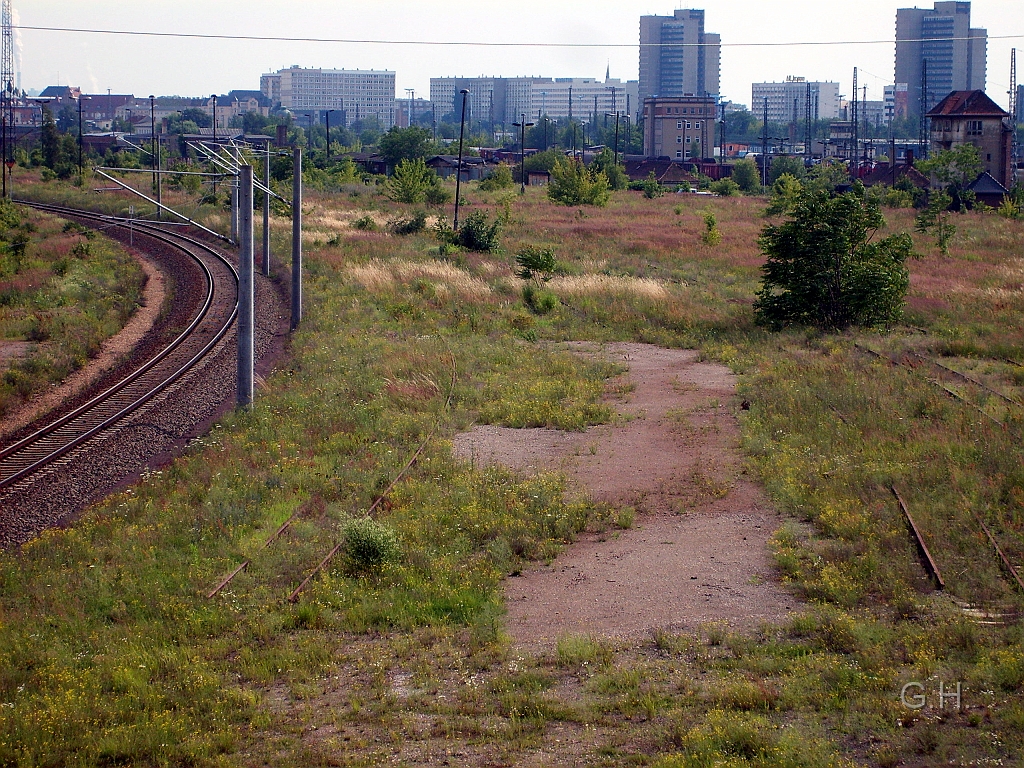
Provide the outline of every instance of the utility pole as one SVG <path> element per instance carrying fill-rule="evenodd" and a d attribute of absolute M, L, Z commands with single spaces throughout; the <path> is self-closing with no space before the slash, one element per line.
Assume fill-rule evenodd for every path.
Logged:
<path fill-rule="evenodd" d="M 858 175 L 859 160 L 858 153 L 858 124 L 859 120 L 858 111 L 858 70 L 855 66 L 853 72 L 853 84 L 851 110 L 851 138 L 852 142 L 851 163 L 851 178 L 856 179 Z"/>
<path fill-rule="evenodd" d="M 810 80 L 806 82 L 805 96 L 805 147 L 804 149 L 805 161 L 811 157 L 813 140 L 811 125 L 811 96 L 812 92 Z"/>
<path fill-rule="evenodd" d="M 2 9 L 2 50 L 0 57 L 0 86 L 4 89 L 0 98 L 0 119 L 2 134 L 0 141 L 2 184 L 2 194 L 5 199 L 8 195 L 7 179 L 9 170 L 13 170 L 13 162 L 9 169 L 7 163 L 13 160 L 13 141 L 8 142 L 8 126 L 14 131 L 14 97 L 15 83 L 13 29 L 13 14 L 11 0 L 3 0 Z"/>
<path fill-rule="evenodd" d="M 151 94 L 149 98 L 151 109 L 151 163 L 154 170 L 153 177 L 153 184 L 156 194 L 156 199 L 158 204 L 156 214 L 158 220 L 162 218 L 162 193 L 160 153 L 159 143 L 155 129 L 155 97 Z"/>
<path fill-rule="evenodd" d="M 270 187 L 270 166 L 271 162 L 270 149 L 270 138 L 264 142 L 265 154 L 263 168 L 263 184 L 265 188 L 263 195 L 263 226 L 262 237 L 263 245 L 262 250 L 263 274 L 269 278 L 271 270 L 270 259 L 271 246 L 270 239 L 270 195 L 268 191 Z"/>
<path fill-rule="evenodd" d="M 239 241 L 239 266 L 237 331 L 238 339 L 237 382 L 237 406 L 247 408 L 253 402 L 254 360 L 254 250 L 253 227 L 253 169 L 251 165 L 241 165 L 235 186 L 241 209 Z"/>
<path fill-rule="evenodd" d="M 767 133 L 768 117 L 768 98 L 764 96 L 763 105 L 763 119 L 762 142 L 762 187 L 767 187 L 767 145 L 768 137 Z"/>
<path fill-rule="evenodd" d="M 291 319 L 290 326 L 291 330 L 295 330 L 301 322 L 302 316 L 302 166 L 301 148 L 295 146 L 293 150 L 293 190 L 292 213 L 292 280 L 291 303 Z"/>
<path fill-rule="evenodd" d="M 458 231 L 458 217 L 460 201 L 461 173 L 462 168 L 463 146 L 465 119 L 467 101 L 469 93 L 468 89 L 461 89 L 462 101 L 459 143 L 459 150 L 456 177 L 456 190 L 454 212 L 453 230 Z"/>
<path fill-rule="evenodd" d="M 929 109 L 928 84 L 927 78 L 928 70 L 928 59 L 923 59 L 922 64 L 921 93 L 919 111 L 919 159 L 926 159 L 928 154 L 928 142 L 927 119 L 926 114 Z"/>
<path fill-rule="evenodd" d="M 520 123 L 513 122 L 513 127 L 520 127 L 521 131 L 520 151 L 521 159 L 521 195 L 525 193 L 525 183 L 526 179 L 525 172 L 525 129 L 535 124 L 531 122 L 527 122 L 525 113 L 522 113 Z"/>

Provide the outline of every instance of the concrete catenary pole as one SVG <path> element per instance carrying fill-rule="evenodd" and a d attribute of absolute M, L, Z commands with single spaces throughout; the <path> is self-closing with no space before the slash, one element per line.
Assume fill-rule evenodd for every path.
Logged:
<path fill-rule="evenodd" d="M 265 188 L 263 199 L 263 225 L 262 270 L 264 275 L 269 277 L 271 272 L 270 259 L 271 248 L 270 243 L 270 195 L 266 190 L 270 190 L 270 143 L 268 140 L 265 144 L 265 154 L 263 172 L 263 184 Z"/>
<path fill-rule="evenodd" d="M 239 189 L 240 177 L 236 177 L 231 185 L 230 198 L 230 203 L 231 209 L 230 218 L 231 240 L 236 243 L 239 242 Z"/>
<path fill-rule="evenodd" d="M 302 167 L 302 157 L 300 148 L 296 146 L 293 150 L 293 193 L 292 212 L 293 216 L 292 227 L 292 276 L 291 329 L 296 329 L 302 320 Z"/>
<path fill-rule="evenodd" d="M 238 315 L 237 319 L 238 339 L 237 406 L 245 408 L 253 402 L 254 361 L 254 250 L 253 227 L 253 168 L 249 165 L 242 165 L 239 170 L 237 189 L 240 213 Z"/>

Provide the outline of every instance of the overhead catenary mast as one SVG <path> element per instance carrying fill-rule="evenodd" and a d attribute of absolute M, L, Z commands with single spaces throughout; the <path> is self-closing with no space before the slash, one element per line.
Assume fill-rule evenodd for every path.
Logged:
<path fill-rule="evenodd" d="M 2 189 L 3 198 L 8 196 L 7 182 L 8 174 L 7 162 L 13 158 L 13 140 L 9 140 L 9 132 L 13 139 L 15 85 L 13 23 L 13 16 L 11 0 L 2 0 L 2 45 L 0 45 L 0 84 L 2 91 L 0 98 L 0 122 L 2 122 L 2 138 L 0 150 L 4 164 L 2 171 L 3 180 Z"/>

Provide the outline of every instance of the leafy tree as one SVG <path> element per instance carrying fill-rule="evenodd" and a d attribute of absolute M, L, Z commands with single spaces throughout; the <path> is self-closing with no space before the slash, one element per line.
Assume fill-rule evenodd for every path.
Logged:
<path fill-rule="evenodd" d="M 430 188 L 439 184 L 438 176 L 433 170 L 427 167 L 422 159 L 404 159 L 398 162 L 392 175 L 385 185 L 384 194 L 390 199 L 396 202 L 409 203 L 421 203 L 426 201 L 426 194 Z"/>
<path fill-rule="evenodd" d="M 612 149 L 606 146 L 602 150 L 593 160 L 590 167 L 594 171 L 599 171 L 604 173 L 608 177 L 610 188 L 615 191 L 626 189 L 629 183 L 629 179 L 621 165 L 615 162 L 616 158 L 615 154 Z"/>
<path fill-rule="evenodd" d="M 809 191 L 826 192 L 830 194 L 834 193 L 837 188 L 850 182 L 849 171 L 845 163 L 823 163 L 814 166 L 805 176 L 802 182 Z"/>
<path fill-rule="evenodd" d="M 839 330 L 852 326 L 889 326 L 900 319 L 909 281 L 906 260 L 914 255 L 912 241 L 907 233 L 896 234 L 873 243 L 871 238 L 885 224 L 877 202 L 865 198 L 863 186 L 858 184 L 852 192 L 836 196 L 817 190 L 805 190 L 791 212 L 792 218 L 780 225 L 766 225 L 758 242 L 767 259 L 763 267 L 763 283 L 754 306 L 759 322 L 774 328 L 795 324 L 815 325 L 830 330 Z"/>
<path fill-rule="evenodd" d="M 765 212 L 766 216 L 783 214 L 793 210 L 800 199 L 804 189 L 803 184 L 796 178 L 789 174 L 783 174 L 773 184 L 771 190 L 771 201 Z"/>
<path fill-rule="evenodd" d="M 941 252 L 945 257 L 949 255 L 949 245 L 956 233 L 956 226 L 949 221 L 952 196 L 943 190 L 933 190 L 930 195 L 927 206 L 915 219 L 916 230 L 922 233 L 934 231 Z"/>
<path fill-rule="evenodd" d="M 183 109 L 180 116 L 180 121 L 190 121 L 201 128 L 208 128 L 212 126 L 212 116 L 200 108 L 193 108 Z"/>
<path fill-rule="evenodd" d="M 42 110 L 41 145 L 42 145 L 43 165 L 54 171 L 61 159 L 61 137 L 51 111 L 45 105 Z"/>
<path fill-rule="evenodd" d="M 581 162 L 561 157 L 551 170 L 551 180 L 548 186 L 548 196 L 551 200 L 567 205 L 576 205 L 587 204 L 601 206 L 606 205 L 610 197 L 609 183 L 606 175 L 600 171 L 591 171 Z"/>
<path fill-rule="evenodd" d="M 405 128 L 393 127 L 381 137 L 378 143 L 378 151 L 390 167 L 395 167 L 404 160 L 411 161 L 426 158 L 435 148 L 431 138 L 431 133 L 423 128 L 416 126 Z"/>
<path fill-rule="evenodd" d="M 547 281 L 554 275 L 557 269 L 557 264 L 554 253 L 551 249 L 545 249 L 528 245 L 518 251 L 515 258 L 518 267 L 515 271 L 516 276 L 525 280 L 535 279 Z"/>
<path fill-rule="evenodd" d="M 732 180 L 738 184 L 741 191 L 747 194 L 756 194 L 761 191 L 760 174 L 758 167 L 752 159 L 748 158 L 743 158 L 735 163 L 733 167 Z"/>
<path fill-rule="evenodd" d="M 526 173 L 542 171 L 551 172 L 557 162 L 564 157 L 558 150 L 551 149 L 543 152 L 539 152 L 525 158 L 524 164 Z"/>
<path fill-rule="evenodd" d="M 965 143 L 948 150 L 942 150 L 926 160 L 918 162 L 917 166 L 920 171 L 945 186 L 946 193 L 950 196 L 952 209 L 963 211 L 973 206 L 975 197 L 967 188 L 982 172 L 983 166 L 978 148 L 974 144 Z"/>
<path fill-rule="evenodd" d="M 789 156 L 776 156 L 772 161 L 769 168 L 768 183 L 771 187 L 782 176 L 787 174 L 798 180 L 805 176 L 806 170 L 803 162 L 800 158 Z"/>
<path fill-rule="evenodd" d="M 710 209 L 706 209 L 702 214 L 705 226 L 705 230 L 701 233 L 701 239 L 704 244 L 710 247 L 718 246 L 722 239 L 722 234 L 718 227 L 716 217 L 714 211 Z"/>

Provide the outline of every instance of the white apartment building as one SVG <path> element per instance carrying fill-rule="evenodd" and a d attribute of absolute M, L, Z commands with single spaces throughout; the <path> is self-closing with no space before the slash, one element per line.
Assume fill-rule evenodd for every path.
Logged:
<path fill-rule="evenodd" d="M 763 117 L 765 99 L 768 99 L 768 121 L 781 123 L 802 122 L 806 119 L 806 105 L 808 101 L 808 84 L 810 88 L 811 120 L 838 118 L 840 113 L 839 84 L 834 82 L 809 82 L 803 77 L 788 76 L 785 82 L 765 82 L 752 84 L 752 97 L 751 112 L 759 119 Z"/>
<path fill-rule="evenodd" d="M 376 117 L 386 129 L 395 124 L 395 72 L 384 70 L 347 70 L 302 68 L 297 65 L 261 76 L 261 91 L 275 103 L 295 113 L 334 110 L 340 114 L 332 119 L 332 123 L 350 125 L 357 120 Z"/>
<path fill-rule="evenodd" d="M 467 89 L 467 119 L 508 125 L 519 120 L 524 113 L 527 119 L 534 122 L 544 115 L 554 119 L 567 118 L 571 112 L 574 117 L 588 122 L 596 112 L 599 119 L 606 113 L 631 113 L 634 119 L 643 107 L 638 101 L 638 83 L 607 77 L 603 81 L 593 78 L 513 78 L 480 77 L 476 78 L 431 78 L 430 99 L 436 106 L 439 119 L 445 116 L 461 117 L 460 90 Z"/>

